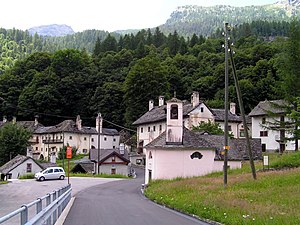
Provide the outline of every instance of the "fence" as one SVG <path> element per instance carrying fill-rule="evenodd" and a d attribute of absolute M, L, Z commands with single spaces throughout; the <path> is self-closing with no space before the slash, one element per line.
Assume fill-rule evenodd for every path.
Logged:
<path fill-rule="evenodd" d="M 0 218 L 0 224 L 17 217 L 19 214 L 19 224 L 24 225 L 39 225 L 43 224 L 48 225 L 53 225 L 57 220 L 70 200 L 71 198 L 71 185 L 69 184 L 64 187 L 54 191 L 26 205 L 23 205 L 18 209 Z M 34 215 L 29 219 L 29 211 Z M 11 224 L 13 223 L 8 223 Z"/>

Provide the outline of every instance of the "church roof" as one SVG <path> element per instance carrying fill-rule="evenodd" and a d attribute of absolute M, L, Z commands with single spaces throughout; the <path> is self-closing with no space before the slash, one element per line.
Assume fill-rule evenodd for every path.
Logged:
<path fill-rule="evenodd" d="M 223 160 L 225 155 L 222 155 L 224 143 L 224 135 L 215 135 L 203 134 L 203 132 L 195 132 L 184 128 L 183 133 L 183 141 L 181 145 L 175 144 L 174 145 L 166 143 L 166 133 L 164 132 L 159 136 L 151 142 L 144 147 L 147 149 L 176 150 L 189 150 L 193 149 L 198 150 L 215 150 L 216 152 L 215 160 Z M 249 155 L 247 149 L 247 144 L 246 139 L 229 139 L 229 143 L 230 149 L 228 152 L 228 160 L 234 161 L 237 160 L 245 160 L 249 159 Z M 262 159 L 261 143 L 261 139 L 251 139 L 250 142 L 254 160 L 255 159 Z"/>

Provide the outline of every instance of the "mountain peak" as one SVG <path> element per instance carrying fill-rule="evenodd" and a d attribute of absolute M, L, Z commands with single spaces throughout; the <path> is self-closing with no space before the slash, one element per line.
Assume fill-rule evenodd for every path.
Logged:
<path fill-rule="evenodd" d="M 28 28 L 29 33 L 33 35 L 33 34 L 37 33 L 38 35 L 45 36 L 64 36 L 69 34 L 73 34 L 75 33 L 73 29 L 71 27 L 64 24 L 60 25 L 56 24 L 51 24 L 53 25 L 44 25 L 30 28 L 29 30 Z"/>

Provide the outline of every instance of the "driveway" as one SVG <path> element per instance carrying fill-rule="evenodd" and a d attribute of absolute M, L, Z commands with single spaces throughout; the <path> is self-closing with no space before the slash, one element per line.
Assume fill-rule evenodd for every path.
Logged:
<path fill-rule="evenodd" d="M 24 204 L 27 204 L 35 200 L 40 197 L 42 197 L 51 192 L 67 185 L 68 181 L 67 178 L 64 180 L 52 180 L 41 182 L 32 179 L 26 180 L 10 180 L 9 184 L 0 185 L 0 217 L 1 217 L 19 208 Z M 93 186 L 102 184 L 113 181 L 119 180 L 121 179 L 103 178 L 90 178 L 74 177 L 70 177 L 70 181 L 72 188 L 72 194 L 73 196 L 82 190 Z"/>

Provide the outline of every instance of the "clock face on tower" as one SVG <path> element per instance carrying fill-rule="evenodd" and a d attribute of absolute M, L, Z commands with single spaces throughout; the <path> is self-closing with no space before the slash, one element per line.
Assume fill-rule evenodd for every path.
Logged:
<path fill-rule="evenodd" d="M 178 106 L 176 105 L 171 105 L 170 119 L 178 119 Z"/>

